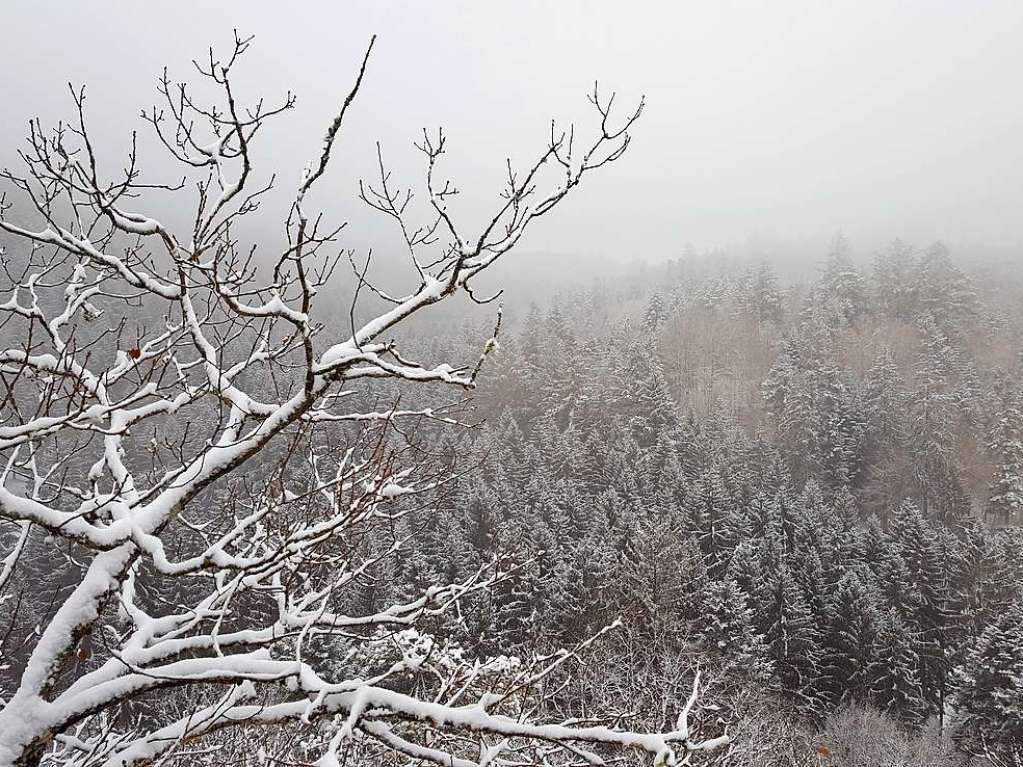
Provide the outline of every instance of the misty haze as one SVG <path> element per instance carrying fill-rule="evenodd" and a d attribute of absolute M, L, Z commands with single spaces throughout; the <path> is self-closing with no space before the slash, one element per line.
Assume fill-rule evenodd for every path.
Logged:
<path fill-rule="evenodd" d="M 142 3 L 9 0 L 0 11 L 5 68 L 0 134 L 0 767 L 289 766 L 1020 767 L 1023 763 L 1023 22 L 1023 4 L 1006 2 L 546 2 Z"/>

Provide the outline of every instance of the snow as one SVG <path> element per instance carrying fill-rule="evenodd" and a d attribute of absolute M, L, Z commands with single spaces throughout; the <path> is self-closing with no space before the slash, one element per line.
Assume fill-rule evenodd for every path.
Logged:
<path fill-rule="evenodd" d="M 464 705 L 415 697 L 387 686 L 394 676 L 440 673 L 471 680 L 512 677 L 520 687 L 527 670 L 517 657 L 475 658 L 418 630 L 421 618 L 457 609 L 459 599 L 491 587 L 502 574 L 485 571 L 369 612 L 341 614 L 332 596 L 366 577 L 375 561 L 334 554 L 324 542 L 343 543 L 365 523 L 400 506 L 383 504 L 438 485 L 349 450 L 330 477 L 320 478 L 316 459 L 310 459 L 311 480 L 303 492 L 287 489 L 244 511 L 216 533 L 186 519 L 191 502 L 255 456 L 268 455 L 290 430 L 336 421 L 388 423 L 406 417 L 439 418 L 434 408 L 344 411 L 335 385 L 369 377 L 473 387 L 475 379 L 447 360 L 428 366 L 405 361 L 394 344 L 376 340 L 417 312 L 453 294 L 518 242 L 530 220 L 560 200 L 584 169 L 520 217 L 521 192 L 514 192 L 477 238 L 461 238 L 431 187 L 431 195 L 455 245 L 430 275 L 412 258 L 422 282 L 416 291 L 345 336 L 331 338 L 317 360 L 301 356 L 323 330 L 306 310 L 318 287 L 283 276 L 278 284 L 255 286 L 251 275 L 221 264 L 233 219 L 248 212 L 249 157 L 226 158 L 231 135 L 244 147 L 264 118 L 250 117 L 244 128 L 224 115 L 219 138 L 194 146 L 190 124 L 170 110 L 200 158 L 186 158 L 186 165 L 210 174 L 220 188 L 181 240 L 162 217 L 124 209 L 136 187 L 99 182 L 84 160 L 93 160 L 91 145 L 68 155 L 67 172 L 72 231 L 53 224 L 37 232 L 0 220 L 0 230 L 69 258 L 59 280 L 52 279 L 45 264 L 14 287 L 0 313 L 42 329 L 32 343 L 0 351 L 0 364 L 27 378 L 45 412 L 16 417 L 0 426 L 0 446 L 12 455 L 0 483 L 0 516 L 19 527 L 15 546 L 0 566 L 0 587 L 9 582 L 35 525 L 85 564 L 80 578 L 60 598 L 35 638 L 17 688 L 0 710 L 0 764 L 15 763 L 32 744 L 95 751 L 84 760 L 112 766 L 157 759 L 182 738 L 229 724 L 312 720 L 327 714 L 345 719 L 318 764 L 334 767 L 344 739 L 372 738 L 407 757 L 466 767 L 471 763 L 401 736 L 391 727 L 395 715 L 433 726 L 497 735 L 496 744 L 480 743 L 478 765 L 498 764 L 514 738 L 636 746 L 673 763 L 673 748 L 690 749 L 684 717 L 674 733 L 638 733 L 609 727 L 535 723 L 499 713 L 505 699 L 490 690 Z M 157 727 L 141 723 L 138 732 L 98 732 L 127 701 L 167 685 L 223 687 L 221 700 Z M 378 673 L 327 680 L 302 657 L 307 637 L 326 635 L 350 641 L 377 628 L 381 633 L 363 643 L 364 656 L 398 650 Z M 171 417 L 207 432 L 175 454 L 152 431 Z M 270 596 L 276 615 L 245 616 L 231 600 L 248 591 Z M 104 343 L 78 345 L 79 324 L 103 315 L 125 335 L 104 337 L 98 322 L 90 328 Z M 319 172 L 307 166 L 294 204 L 303 223 L 303 197 L 327 161 L 337 122 L 327 139 Z M 173 600 L 152 599 L 152 573 L 188 584 Z M 256 367 L 284 372 L 285 393 L 246 380 Z M 159 335 L 136 330 L 139 303 L 165 317 Z M 37 448 L 71 444 L 86 476 L 64 472 L 65 454 Z M 328 499 L 308 517 L 278 524 L 308 496 Z M 267 704 L 267 689 L 301 692 L 301 699 Z M 50 395 L 64 381 L 72 392 L 64 413 Z M 9 471 L 20 451 L 34 451 L 17 466 L 35 481 L 23 483 Z M 96 649 L 95 661 L 68 666 L 86 645 Z M 532 683 L 573 655 L 554 655 Z M 281 326 L 290 329 L 282 348 L 272 347 Z M 231 158 L 243 165 L 236 179 L 226 176 Z M 212 424 L 195 415 L 216 410 Z M 398 552 L 403 542 L 395 539 L 385 553 Z M 484 357 L 496 348 L 494 337 L 485 344 Z"/>

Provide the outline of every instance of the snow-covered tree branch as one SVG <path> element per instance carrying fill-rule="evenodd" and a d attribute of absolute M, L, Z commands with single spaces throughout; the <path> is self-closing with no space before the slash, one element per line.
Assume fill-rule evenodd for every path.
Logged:
<path fill-rule="evenodd" d="M 665 765 L 716 744 L 691 741 L 687 716 L 696 698 L 680 702 L 677 727 L 665 733 L 630 732 L 603 722 L 540 722 L 542 681 L 588 644 L 542 660 L 472 660 L 440 649 L 416 627 L 504 579 L 507 567 L 498 560 L 464 581 L 437 584 L 381 610 L 361 611 L 345 594 L 406 543 L 396 520 L 424 508 L 452 471 L 399 438 L 401 422 L 458 423 L 444 408 L 356 407 L 361 378 L 472 389 L 496 340 L 484 340 L 478 361 L 413 361 L 387 334 L 427 306 L 472 289 L 473 279 L 515 246 L 535 219 L 552 211 L 588 174 L 622 157 L 643 104 L 618 121 L 596 88 L 590 98 L 600 120 L 594 140 L 582 147 L 573 130 L 552 130 L 548 144 L 525 172 L 508 167 L 508 182 L 492 216 L 475 231 L 463 227 L 447 204 L 456 189 L 442 178 L 443 133 L 423 135 L 429 219 L 417 226 L 410 212 L 411 192 L 397 192 L 381 159 L 379 180 L 361 185 L 361 199 L 396 222 L 419 285 L 407 295 L 395 296 L 354 268 L 355 296 L 365 287 L 390 307 L 339 336 L 315 299 L 343 263 L 356 260 L 337 244 L 342 225 L 328 225 L 311 201 L 370 67 L 372 41 L 325 137 L 297 182 L 280 252 L 270 260 L 243 246 L 236 224 L 258 214 L 275 177 L 259 182 L 258 143 L 267 124 L 293 109 L 294 96 L 244 106 L 232 76 L 252 40 L 236 36 L 229 56 L 195 62 L 197 76 L 220 94 L 208 104 L 164 73 L 157 87 L 162 102 L 141 115 L 185 175 L 171 183 L 144 180 L 134 137 L 121 171 L 111 176 L 88 130 L 86 91 L 73 88 L 74 120 L 50 130 L 32 121 L 22 172 L 3 171 L 9 189 L 0 206 L 0 229 L 14 238 L 4 257 L 0 501 L 0 604 L 13 616 L 26 605 L 35 576 L 62 563 L 70 575 L 55 588 L 51 605 L 19 644 L 4 637 L 11 685 L 0 705 L 0 764 L 130 765 L 201 753 L 203 738 L 232 728 L 332 725 L 320 763 L 331 764 L 345 745 L 358 739 L 416 760 L 458 765 L 517 764 L 524 758 L 599 763 L 595 748 L 636 748 Z M 393 659 L 360 675 L 352 658 L 382 644 L 400 650 Z M 328 641 L 347 661 L 330 666 L 313 660 L 310 646 Z M 171 690 L 189 705 L 151 705 L 141 714 L 136 702 Z M 195 211 L 186 227 L 148 211 L 162 205 L 173 218 L 187 205 Z"/>

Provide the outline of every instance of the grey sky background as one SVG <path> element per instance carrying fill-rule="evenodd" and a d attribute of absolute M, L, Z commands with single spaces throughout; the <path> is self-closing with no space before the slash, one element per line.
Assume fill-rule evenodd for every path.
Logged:
<path fill-rule="evenodd" d="M 840 228 L 862 252 L 898 236 L 922 245 L 943 238 L 955 248 L 1019 245 L 1023 235 L 1023 2 L 944 1 L 828 2 L 366 2 L 310 3 L 230 2 L 37 2 L 5 1 L 0 32 L 5 55 L 0 116 L 0 163 L 11 165 L 29 115 L 48 122 L 71 115 L 65 82 L 87 83 L 89 118 L 110 162 L 119 162 L 133 128 L 145 132 L 137 110 L 154 102 L 156 77 L 165 64 L 173 76 L 190 77 L 191 61 L 212 43 L 226 50 L 233 26 L 257 38 L 238 75 L 242 97 L 298 92 L 298 107 L 263 138 L 256 171 L 277 171 L 281 190 L 290 191 L 347 88 L 371 33 L 380 35 L 360 98 L 352 113 L 333 175 L 317 201 L 337 219 L 351 218 L 350 242 L 360 247 L 386 236 L 387 223 L 358 209 L 354 180 L 373 171 L 375 140 L 379 139 L 399 181 L 418 184 L 422 165 L 411 144 L 423 127 L 443 125 L 451 141 L 445 167 L 463 192 L 464 215 L 481 216 L 497 198 L 507 154 L 524 161 L 543 148 L 551 116 L 576 121 L 579 131 L 594 127 L 584 96 L 595 78 L 617 91 L 624 107 L 645 92 L 648 106 L 626 159 L 593 177 L 561 210 L 534 228 L 524 248 L 622 260 L 676 257 L 688 242 L 700 249 L 758 238 L 772 242 L 823 243 Z M 166 167 L 147 157 L 144 165 L 159 175 Z M 281 231 L 268 210 L 269 232 Z"/>

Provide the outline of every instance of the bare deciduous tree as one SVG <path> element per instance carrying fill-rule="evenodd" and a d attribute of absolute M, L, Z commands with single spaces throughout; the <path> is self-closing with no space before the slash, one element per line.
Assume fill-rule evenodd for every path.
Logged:
<path fill-rule="evenodd" d="M 396 190 L 381 160 L 379 181 L 360 187 L 362 199 L 396 223 L 419 284 L 412 293 L 397 297 L 366 281 L 364 268 L 355 268 L 355 295 L 365 288 L 388 307 L 340 336 L 313 317 L 317 295 L 348 253 L 335 246 L 340 231 L 311 210 L 310 194 L 327 169 L 346 116 L 364 79 L 373 42 L 313 161 L 303 171 L 286 221 L 286 244 L 273 260 L 259 260 L 236 233 L 238 220 L 256 213 L 274 182 L 256 183 L 253 150 L 266 124 L 294 107 L 294 97 L 242 107 L 231 76 L 251 40 L 236 36 L 230 56 L 196 63 L 197 71 L 219 94 L 217 104 L 202 103 L 187 85 L 160 78 L 161 106 L 141 113 L 187 176 L 179 185 L 143 181 L 133 140 L 122 173 L 107 176 L 87 128 L 84 90 L 72 90 L 77 116 L 52 130 L 32 122 L 22 174 L 3 173 L 19 199 L 0 202 L 0 229 L 28 246 L 4 255 L 3 323 L 0 518 L 4 527 L 0 604 L 14 617 L 39 572 L 65 562 L 70 578 L 56 586 L 58 597 L 16 649 L 11 630 L 4 639 L 10 686 L 0 710 L 0 764 L 127 765 L 197 754 L 204 739 L 234 728 L 335 725 L 324 745 L 323 765 L 354 741 L 445 765 L 517 763 L 523 758 L 595 763 L 589 748 L 635 747 L 670 765 L 681 755 L 716 745 L 691 742 L 687 719 L 695 692 L 669 733 L 633 733 L 598 722 L 537 723 L 542 681 L 574 657 L 578 647 L 545 659 L 505 664 L 406 648 L 373 676 L 331 675 L 310 657 L 313 644 L 333 639 L 352 652 L 417 626 L 505 576 L 499 561 L 466 582 L 433 585 L 414 598 L 370 612 L 356 612 L 344 595 L 378 563 L 402 549 L 400 534 L 373 548 L 361 544 L 377 529 L 387 529 L 451 476 L 400 438 L 407 423 L 456 420 L 440 408 L 349 407 L 360 387 L 377 379 L 472 389 L 495 339 L 468 365 L 416 362 L 386 336 L 422 309 L 463 291 L 475 300 L 473 279 L 516 245 L 533 220 L 551 211 L 585 176 L 623 156 L 642 105 L 615 127 L 611 99 L 591 94 L 600 125 L 591 144 L 555 129 L 535 163 L 520 173 L 512 169 L 494 216 L 472 235 L 458 226 L 448 204 L 457 189 L 441 177 L 444 133 L 424 134 L 426 224 L 411 222 L 411 193 Z M 171 194 L 172 214 L 194 204 L 189 227 L 180 229 L 136 209 Z M 410 675 L 434 680 L 429 686 L 397 683 Z"/>

